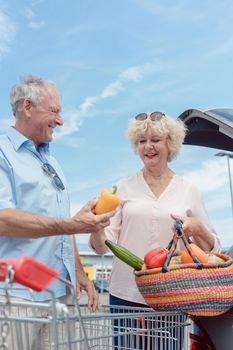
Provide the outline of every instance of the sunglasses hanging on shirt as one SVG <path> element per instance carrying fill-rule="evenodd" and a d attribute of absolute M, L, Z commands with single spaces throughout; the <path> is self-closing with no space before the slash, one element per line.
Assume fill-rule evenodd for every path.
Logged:
<path fill-rule="evenodd" d="M 52 181 L 56 187 L 60 190 L 64 190 L 65 188 L 65 187 L 62 181 L 58 175 L 56 171 L 52 166 L 52 165 L 46 162 L 42 164 L 42 167 L 43 171 L 51 177 Z"/>

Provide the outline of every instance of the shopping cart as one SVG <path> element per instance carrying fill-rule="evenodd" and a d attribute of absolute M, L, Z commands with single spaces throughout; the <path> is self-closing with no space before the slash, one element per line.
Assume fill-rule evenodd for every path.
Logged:
<path fill-rule="evenodd" d="M 79 305 L 75 296 L 75 289 L 70 282 L 59 278 L 58 273 L 44 265 L 28 257 L 23 257 L 18 260 L 0 261 L 0 280 L 4 281 L 0 301 L 0 350 L 46 350 L 88 350 L 92 349 L 99 350 L 111 349 L 128 350 L 156 350 L 189 350 L 189 334 L 192 322 L 185 315 L 172 313 L 158 313 L 151 309 L 103 305 L 98 312 L 94 313 L 89 311 L 86 305 Z M 57 277 L 70 291 L 71 303 L 65 305 L 56 299 L 54 293 L 47 287 Z M 51 301 L 43 302 L 35 302 L 35 294 L 45 289 L 49 292 Z M 13 298 L 14 292 L 19 289 L 24 289 L 28 294 L 28 300 Z M 20 287 L 16 286 L 14 282 L 20 283 Z M 33 334 L 38 335 L 33 338 Z"/>
<path fill-rule="evenodd" d="M 94 349 L 135 350 L 182 350 L 189 350 L 189 335 L 192 325 L 191 320 L 182 314 L 172 313 L 164 313 L 156 312 L 150 308 L 115 306 L 111 305 L 101 305 L 101 310 L 94 315 L 89 313 L 85 305 L 81 305 L 82 315 L 83 321 L 90 347 Z"/>
<path fill-rule="evenodd" d="M 30 257 L 22 257 L 18 259 L 0 260 L 0 280 L 4 281 L 4 285 L 0 289 L 0 349 L 17 350 L 34 350 L 57 349 L 61 350 L 72 349 L 89 349 L 79 307 L 73 286 L 70 282 L 59 277 L 59 273 L 43 264 Z M 71 305 L 66 305 L 56 299 L 53 291 L 49 290 L 48 286 L 56 279 L 59 279 L 66 287 L 70 295 Z M 48 302 L 35 302 L 35 295 L 46 289 L 50 297 Z M 14 296 L 23 289 L 28 298 L 22 300 Z M 78 347 L 74 344 L 80 343 L 83 347 Z M 78 339 L 75 333 L 76 327 L 78 331 Z"/>

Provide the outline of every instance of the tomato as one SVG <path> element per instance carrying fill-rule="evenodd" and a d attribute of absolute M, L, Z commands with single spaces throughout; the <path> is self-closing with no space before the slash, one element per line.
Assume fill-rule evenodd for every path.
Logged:
<path fill-rule="evenodd" d="M 144 262 L 148 268 L 151 268 L 162 267 L 166 259 L 168 254 L 168 250 L 164 248 L 160 247 L 156 247 L 158 248 L 153 249 L 147 253 L 146 254 L 144 257 Z"/>

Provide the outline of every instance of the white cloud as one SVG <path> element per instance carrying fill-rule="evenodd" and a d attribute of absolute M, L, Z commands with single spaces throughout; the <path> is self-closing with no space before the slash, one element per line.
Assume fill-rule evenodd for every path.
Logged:
<path fill-rule="evenodd" d="M 229 208 L 231 205 L 230 191 L 229 188 L 226 187 L 226 188 L 219 191 L 212 196 L 208 198 L 206 198 L 205 202 L 206 204 L 206 208 L 207 206 L 209 210 L 217 210 Z"/>
<path fill-rule="evenodd" d="M 75 109 L 73 110 L 69 109 L 71 110 L 64 111 L 65 118 L 65 122 L 63 126 L 56 131 L 54 136 L 55 140 L 56 140 L 68 135 L 77 131 L 82 123 L 81 116 L 81 114 L 76 110 Z"/>
<path fill-rule="evenodd" d="M 8 53 L 10 49 L 10 47 L 14 37 L 15 31 L 16 30 L 14 25 L 9 16 L 7 16 L 1 9 L 0 12 L 0 56 L 3 54 Z"/>
<path fill-rule="evenodd" d="M 85 112 L 93 106 L 96 101 L 97 103 L 99 99 L 98 96 L 90 96 L 86 97 L 84 101 L 80 106 L 79 108 L 81 113 L 84 114 L 85 114 Z"/>
<path fill-rule="evenodd" d="M 120 79 L 125 80 L 131 80 L 136 82 L 143 78 L 143 73 L 147 71 L 150 67 L 153 68 L 154 66 L 149 64 L 145 64 L 145 65 L 135 67 L 131 67 L 127 69 L 120 74 Z"/>
<path fill-rule="evenodd" d="M 122 82 L 119 80 L 116 81 L 108 85 L 102 92 L 100 96 L 100 99 L 102 99 L 114 96 L 118 94 L 118 92 L 119 92 L 124 89 L 123 86 Z"/>
<path fill-rule="evenodd" d="M 87 113 L 89 109 L 93 107 L 93 105 L 97 103 L 101 100 L 105 99 L 109 97 L 116 96 L 120 91 L 124 90 L 125 84 L 130 81 L 137 82 L 143 78 L 144 74 L 145 74 L 149 71 L 155 69 L 155 66 L 150 64 L 144 64 L 146 65 L 131 67 L 129 68 L 119 74 L 116 80 L 110 83 L 103 89 L 99 95 L 91 96 L 86 97 L 86 98 L 82 104 L 81 103 L 80 110 L 81 110 L 83 115 Z"/>
<path fill-rule="evenodd" d="M 107 85 L 98 95 L 91 96 L 87 96 L 77 109 L 70 111 L 65 112 L 66 122 L 61 131 L 55 133 L 56 139 L 73 133 L 78 130 L 83 118 L 87 116 L 90 109 L 94 107 L 94 105 L 101 101 L 110 97 L 117 96 L 125 87 L 128 82 L 137 82 L 141 80 L 148 73 L 161 70 L 162 66 L 159 64 L 153 64 L 147 63 L 140 66 L 129 67 L 125 71 L 121 72 L 115 80 Z"/>
<path fill-rule="evenodd" d="M 226 159 L 219 159 L 214 160 L 209 160 L 200 164 L 200 168 L 195 171 L 186 172 L 183 176 L 191 182 L 195 184 L 202 192 L 208 192 L 217 190 L 223 187 L 228 184 L 229 178 L 227 168 Z"/>
<path fill-rule="evenodd" d="M 210 216 L 211 213 L 211 221 L 216 230 L 220 237 L 223 246 L 228 246 L 232 244 L 232 233 L 233 221 L 231 215 L 226 219 L 216 219 L 216 213 L 222 213 L 227 210 L 228 212 L 231 207 L 231 196 L 229 182 L 229 176 L 227 164 L 226 159 L 216 159 L 214 160 L 209 160 L 200 164 L 200 168 L 195 171 L 186 172 L 184 175 L 187 179 L 198 187 L 203 194 L 204 198 L 205 205 Z"/>

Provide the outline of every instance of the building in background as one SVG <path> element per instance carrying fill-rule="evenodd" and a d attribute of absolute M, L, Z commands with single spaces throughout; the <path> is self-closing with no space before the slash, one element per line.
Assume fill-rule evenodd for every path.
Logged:
<path fill-rule="evenodd" d="M 88 244 L 82 243 L 78 243 L 78 247 L 79 251 L 80 259 L 84 267 L 84 270 L 88 276 L 91 280 L 100 280 L 104 279 L 108 280 L 112 269 L 112 264 L 113 256 L 112 252 L 109 252 L 104 255 L 99 255 L 93 252 L 90 248 Z"/>

